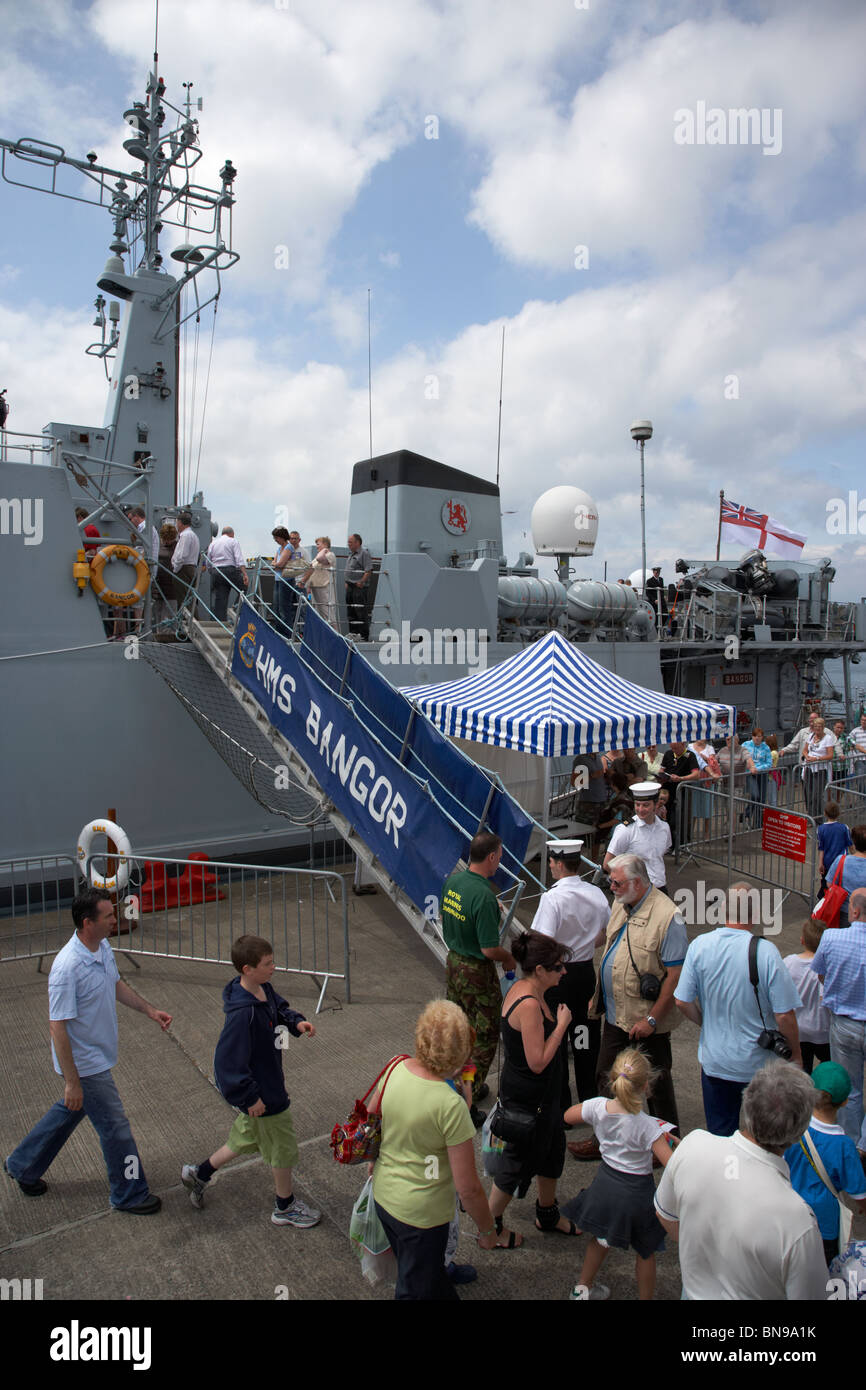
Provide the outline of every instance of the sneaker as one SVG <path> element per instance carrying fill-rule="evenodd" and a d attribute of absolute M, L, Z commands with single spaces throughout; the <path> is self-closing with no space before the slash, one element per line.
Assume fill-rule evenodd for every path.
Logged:
<path fill-rule="evenodd" d="M 192 1206 L 197 1210 L 202 1210 L 204 1205 L 205 1184 L 198 1179 L 197 1165 L 183 1165 L 181 1174 L 183 1186 L 187 1189 Z"/>
<path fill-rule="evenodd" d="M 445 1273 L 450 1282 L 455 1285 L 467 1284 L 475 1281 L 478 1277 L 476 1268 L 469 1264 L 459 1265 L 452 1261 L 445 1265 Z"/>
<path fill-rule="evenodd" d="M 296 1196 L 288 1208 L 282 1210 L 275 1204 L 271 1219 L 274 1225 L 290 1225 L 300 1228 L 307 1228 L 317 1225 L 321 1219 L 321 1213 L 307 1206 L 301 1199 Z"/>
<path fill-rule="evenodd" d="M 3 1168 L 6 1173 L 12 1180 L 16 1182 L 22 1192 L 31 1197 L 37 1197 L 43 1195 L 48 1189 L 48 1185 L 42 1178 L 31 1182 L 27 1182 L 17 1179 L 8 1168 L 8 1163 L 4 1160 Z"/>
<path fill-rule="evenodd" d="M 574 1286 L 569 1296 L 570 1301 L 602 1301 L 608 1299 L 610 1295 L 610 1288 L 597 1280 L 588 1290 L 586 1286 L 579 1284 Z"/>

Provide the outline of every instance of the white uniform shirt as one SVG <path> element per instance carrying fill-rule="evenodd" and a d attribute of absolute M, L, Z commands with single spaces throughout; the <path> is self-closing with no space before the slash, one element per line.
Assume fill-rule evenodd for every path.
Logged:
<path fill-rule="evenodd" d="M 636 817 L 628 824 L 622 824 L 615 827 L 608 846 L 607 855 L 617 855 L 628 853 L 636 854 L 645 860 L 652 885 L 662 889 L 666 883 L 666 870 L 663 856 L 671 847 L 672 841 L 670 828 L 667 822 L 661 820 L 656 816 L 652 824 L 648 825 Z"/>
<path fill-rule="evenodd" d="M 697 1129 L 686 1136 L 664 1169 L 654 1203 L 660 1215 L 679 1222 L 679 1254 L 684 1296 L 690 1300 L 776 1301 L 825 1300 L 828 1275 L 822 1243 L 814 1213 L 791 1187 L 790 1172 L 784 1158 L 767 1152 L 738 1132 L 726 1139 Z"/>
<path fill-rule="evenodd" d="M 592 960 L 596 940 L 610 918 L 610 908 L 604 894 L 600 889 L 582 881 L 578 875 L 568 875 L 555 883 L 542 897 L 531 928 L 551 938 L 570 950 L 572 963 Z"/>

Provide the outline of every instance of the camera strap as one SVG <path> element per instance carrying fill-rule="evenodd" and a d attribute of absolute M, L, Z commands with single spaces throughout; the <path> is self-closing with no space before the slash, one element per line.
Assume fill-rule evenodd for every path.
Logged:
<path fill-rule="evenodd" d="M 749 977 L 753 988 L 762 1026 L 765 1031 L 769 1031 L 761 1007 L 758 989 L 759 979 L 757 961 L 757 951 L 761 937 L 751 936 L 748 953 Z"/>

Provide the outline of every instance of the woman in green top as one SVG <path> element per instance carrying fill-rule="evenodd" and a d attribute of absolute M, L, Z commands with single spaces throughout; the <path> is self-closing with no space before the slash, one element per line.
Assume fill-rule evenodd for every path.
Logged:
<path fill-rule="evenodd" d="M 373 1191 L 377 1212 L 395 1253 L 398 1269 L 396 1295 L 397 1300 L 454 1299 L 459 1297 L 445 1274 L 444 1259 L 456 1188 L 464 1208 L 479 1228 L 478 1243 L 482 1249 L 513 1248 L 522 1240 L 504 1228 L 498 1235 L 475 1165 L 473 1142 L 475 1127 L 464 1099 L 445 1082 L 459 1071 L 471 1053 L 474 1037 L 467 1017 L 457 1005 L 438 999 L 427 1005 L 416 1023 L 415 1056 L 393 1068 L 382 1096 L 382 1143 L 373 1173 Z"/>

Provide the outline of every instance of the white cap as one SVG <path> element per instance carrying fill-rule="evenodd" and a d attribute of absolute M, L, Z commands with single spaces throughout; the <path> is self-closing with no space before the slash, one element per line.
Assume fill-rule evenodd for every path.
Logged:
<path fill-rule="evenodd" d="M 579 856 L 585 841 L 578 839 L 571 840 L 552 840 L 547 842 L 548 855 L 559 858 L 563 858 L 575 856 Z"/>
<path fill-rule="evenodd" d="M 650 781 L 631 784 L 629 791 L 634 800 L 646 800 L 656 798 L 662 789 L 661 783 Z"/>

